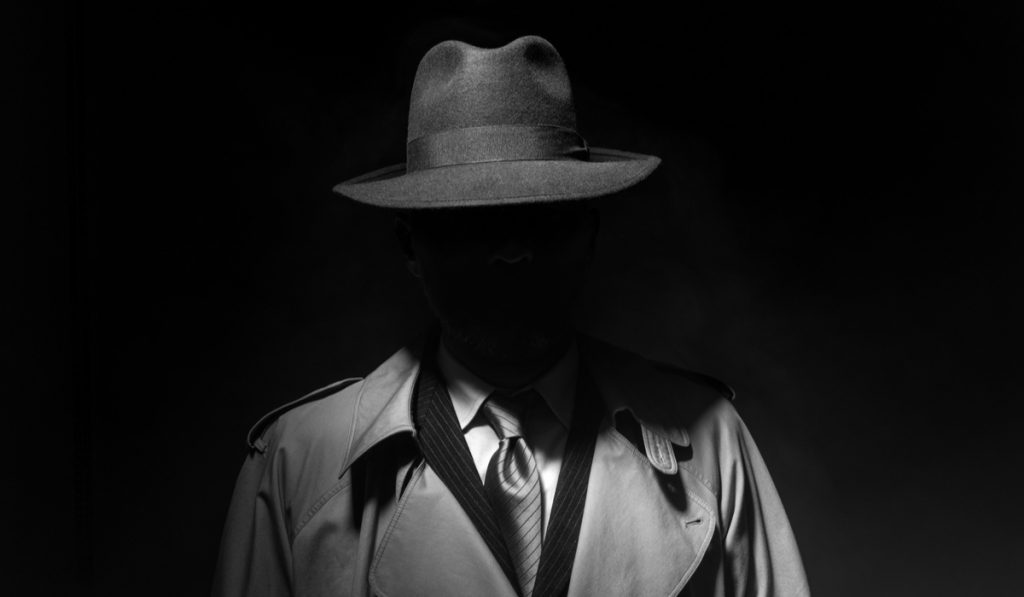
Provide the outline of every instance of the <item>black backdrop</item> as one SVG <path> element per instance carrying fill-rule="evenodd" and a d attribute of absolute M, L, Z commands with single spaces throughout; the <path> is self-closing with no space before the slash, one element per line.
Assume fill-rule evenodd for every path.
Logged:
<path fill-rule="evenodd" d="M 560 49 L 575 84 L 581 131 L 591 144 L 659 154 L 665 163 L 648 183 L 624 196 L 599 202 L 604 216 L 597 268 L 580 313 L 580 327 L 640 352 L 717 375 L 738 389 L 737 403 L 769 463 L 800 542 L 812 587 L 818 595 L 1010 595 L 1024 553 L 1017 476 L 1022 466 L 1014 407 L 1019 356 L 1021 142 L 1021 9 L 1016 6 L 947 2 L 914 7 L 883 2 L 737 5 L 724 3 L 582 5 L 553 14 L 550 2 L 407 8 L 385 3 L 355 8 L 339 2 L 328 8 L 307 4 L 213 6 L 152 3 L 115 6 L 13 7 L 4 27 L 12 64 L 8 136 L 16 145 L 5 235 L 11 325 L 5 342 L 14 490 L 4 492 L 14 556 L 5 559 L 20 594 L 187 595 L 207 592 L 220 530 L 249 425 L 268 409 L 336 379 L 366 373 L 424 323 L 427 309 L 401 264 L 388 217 L 331 195 L 332 183 L 402 159 L 407 96 L 417 61 L 428 47 L 447 37 L 496 46 L 526 32 L 544 35 Z"/>

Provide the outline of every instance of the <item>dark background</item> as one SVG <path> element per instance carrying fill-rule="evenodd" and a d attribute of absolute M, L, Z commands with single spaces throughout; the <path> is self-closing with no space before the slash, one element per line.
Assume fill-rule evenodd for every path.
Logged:
<path fill-rule="evenodd" d="M 435 42 L 452 37 L 497 46 L 527 32 L 545 36 L 560 49 L 575 86 L 581 131 L 591 144 L 658 154 L 665 163 L 645 185 L 621 197 L 600 201 L 603 217 L 598 262 L 580 317 L 580 327 L 645 354 L 717 375 L 738 389 L 737 406 L 754 433 L 784 499 L 817 596 L 1015 594 L 1024 553 L 1018 476 L 1023 464 L 1018 435 L 1021 276 L 1022 118 L 1021 5 L 937 2 L 914 6 L 871 1 L 848 4 L 680 3 L 670 13 L 651 3 L 586 4 L 554 15 L 549 2 L 425 7 L 280 4 L 275 6 L 144 3 L 120 6 L 8 4 L 2 27 L 9 87 L 4 99 L 6 140 L 12 145 L 3 223 L 4 268 L 7 464 L 15 471 L 4 497 L 9 572 L 19 594 L 186 595 L 207 593 L 221 526 L 250 425 L 265 411 L 331 381 L 368 372 L 425 322 L 426 307 L 403 268 L 387 216 L 331 195 L 334 182 L 402 160 L 408 94 L 418 58 Z"/>

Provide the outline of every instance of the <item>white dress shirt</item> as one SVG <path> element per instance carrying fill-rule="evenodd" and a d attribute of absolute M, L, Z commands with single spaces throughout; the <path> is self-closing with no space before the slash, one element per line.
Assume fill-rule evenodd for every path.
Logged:
<path fill-rule="evenodd" d="M 535 408 L 530 410 L 522 424 L 524 440 L 534 455 L 539 470 L 543 505 L 543 529 L 547 529 L 571 419 L 575 395 L 578 365 L 578 350 L 574 342 L 564 356 L 547 372 L 530 384 L 517 390 L 535 389 L 549 408 Z M 499 440 L 495 432 L 479 412 L 482 404 L 496 388 L 478 377 L 457 361 L 441 341 L 437 357 L 438 365 L 445 379 L 458 420 L 480 476 L 483 481 L 490 459 L 499 447 Z"/>

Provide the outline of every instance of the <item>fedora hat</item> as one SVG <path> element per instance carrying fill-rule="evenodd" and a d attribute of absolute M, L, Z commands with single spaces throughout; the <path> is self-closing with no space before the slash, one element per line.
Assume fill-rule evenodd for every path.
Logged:
<path fill-rule="evenodd" d="M 505 205 L 589 198 L 615 193 L 640 182 L 654 170 L 661 160 L 654 156 L 589 146 L 577 131 L 572 92 L 565 66 L 556 49 L 543 38 L 528 35 L 499 48 L 484 49 L 458 41 L 445 41 L 431 48 L 418 64 L 410 99 L 405 163 L 386 167 L 336 185 L 334 191 L 357 201 L 387 208 L 411 209 Z"/>

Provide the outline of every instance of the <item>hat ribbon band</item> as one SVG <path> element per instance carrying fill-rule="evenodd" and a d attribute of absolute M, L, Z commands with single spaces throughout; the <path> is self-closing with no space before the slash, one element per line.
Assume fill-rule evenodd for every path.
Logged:
<path fill-rule="evenodd" d="M 529 160 L 565 160 L 569 159 L 588 160 L 589 152 L 586 142 L 576 131 L 563 127 L 546 125 L 488 125 L 455 129 L 422 136 L 407 142 L 406 172 L 464 164 Z"/>

